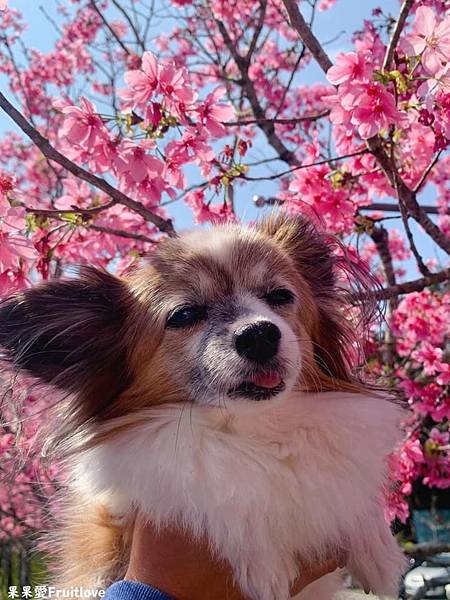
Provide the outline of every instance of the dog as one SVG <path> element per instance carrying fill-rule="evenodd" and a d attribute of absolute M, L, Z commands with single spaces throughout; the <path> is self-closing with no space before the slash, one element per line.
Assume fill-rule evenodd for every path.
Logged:
<path fill-rule="evenodd" d="M 332 241 L 305 218 L 280 213 L 249 227 L 232 224 L 192 231 L 159 243 L 144 265 L 123 278 L 92 267 L 82 267 L 77 279 L 60 279 L 37 285 L 3 302 L 0 311 L 0 342 L 5 362 L 54 389 L 55 398 L 47 447 L 53 455 L 64 459 L 69 475 L 62 526 L 58 534 L 60 587 L 103 588 L 125 575 L 136 510 L 158 527 L 173 525 L 184 528 L 195 538 L 207 535 L 212 553 L 227 562 L 242 593 L 251 600 L 287 600 L 293 583 L 300 577 L 299 561 L 314 563 L 343 550 L 348 554 L 348 570 L 368 589 L 382 595 L 394 595 L 406 563 L 383 515 L 383 493 L 388 483 L 388 457 L 401 437 L 402 408 L 388 395 L 360 381 L 352 372 L 357 346 L 348 285 L 338 276 L 343 262 Z M 328 576 L 307 587 L 298 597 L 311 600 L 331 600 L 340 585 L 338 578 Z"/>

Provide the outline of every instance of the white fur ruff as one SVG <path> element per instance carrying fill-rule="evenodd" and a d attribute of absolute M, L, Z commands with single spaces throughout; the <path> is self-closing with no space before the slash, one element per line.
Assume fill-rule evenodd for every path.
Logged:
<path fill-rule="evenodd" d="M 74 482 L 108 502 L 112 513 L 118 515 L 138 505 L 156 525 L 177 522 L 197 536 L 207 533 L 213 550 L 230 563 L 236 580 L 245 595 L 254 600 L 288 600 L 290 587 L 298 575 L 298 558 L 317 560 L 335 545 L 350 549 L 348 569 L 363 584 L 379 595 L 395 594 L 405 562 L 384 518 L 381 497 L 387 474 L 386 458 L 399 440 L 401 408 L 383 398 L 334 392 L 317 394 L 295 394 L 263 402 L 229 402 L 222 408 L 191 405 L 166 405 L 141 411 L 139 425 L 125 429 L 80 457 L 74 473 Z M 324 578 L 298 596 L 303 600 L 328 600 L 336 592 L 335 579 Z"/>

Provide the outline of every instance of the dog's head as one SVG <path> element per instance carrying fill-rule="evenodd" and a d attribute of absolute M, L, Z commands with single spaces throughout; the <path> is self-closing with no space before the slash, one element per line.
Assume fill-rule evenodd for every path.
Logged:
<path fill-rule="evenodd" d="M 0 342 L 5 356 L 15 367 L 65 392 L 70 399 L 70 415 L 77 425 L 119 416 L 143 407 L 166 402 L 187 401 L 208 404 L 222 404 L 241 400 L 266 401 L 295 387 L 310 391 L 333 389 L 352 384 L 349 355 L 352 350 L 352 340 L 342 307 L 343 293 L 336 281 L 336 258 L 329 241 L 306 220 L 280 215 L 248 228 L 234 225 L 195 231 L 161 242 L 145 265 L 125 279 L 91 268 L 83 268 L 78 279 L 57 280 L 33 287 L 4 302 L 0 310 Z"/>

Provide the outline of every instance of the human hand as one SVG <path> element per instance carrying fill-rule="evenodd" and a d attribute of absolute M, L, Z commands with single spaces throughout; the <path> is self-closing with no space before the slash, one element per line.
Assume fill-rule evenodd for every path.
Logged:
<path fill-rule="evenodd" d="M 235 584 L 231 570 L 227 563 L 212 556 L 206 541 L 194 541 L 188 533 L 170 527 L 159 531 L 141 515 L 138 515 L 134 530 L 129 564 L 125 579 L 142 582 L 160 590 L 176 600 L 246 600 Z M 319 565 L 300 566 L 301 576 L 292 590 L 292 595 L 296 595 L 310 583 L 341 566 L 338 559 L 330 559 Z"/>
<path fill-rule="evenodd" d="M 341 552 L 341 556 L 330 558 L 319 563 L 311 564 L 301 563 L 299 567 L 299 571 L 301 574 L 291 589 L 291 597 L 295 596 L 298 594 L 311 584 L 322 577 L 335 571 L 336 569 L 345 567 L 346 561 L 346 554 Z"/>

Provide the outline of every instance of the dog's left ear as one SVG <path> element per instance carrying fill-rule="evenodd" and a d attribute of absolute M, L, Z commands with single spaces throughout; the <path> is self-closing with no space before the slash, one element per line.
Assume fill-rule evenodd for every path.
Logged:
<path fill-rule="evenodd" d="M 56 280 L 35 286 L 12 297 L 0 304 L 0 346 L 2 350 L 2 358 L 10 363 L 14 369 L 25 372 L 44 383 L 49 383 L 67 393 L 75 394 L 77 401 L 76 411 L 82 412 L 84 420 L 100 413 L 128 384 L 130 377 L 127 352 L 127 323 L 133 300 L 125 282 L 105 271 L 85 266 L 77 279 Z"/>
<path fill-rule="evenodd" d="M 352 380 L 350 362 L 348 354 L 352 341 L 351 331 L 341 311 L 342 305 L 342 292 L 336 284 L 336 266 L 337 262 L 330 239 L 316 228 L 309 219 L 301 215 L 291 216 L 281 213 L 270 217 L 261 224 L 261 230 L 279 244 L 294 262 L 298 271 L 309 286 L 318 312 L 317 323 L 313 325 L 312 338 L 316 363 L 321 371 L 332 378 L 347 382 Z"/>

